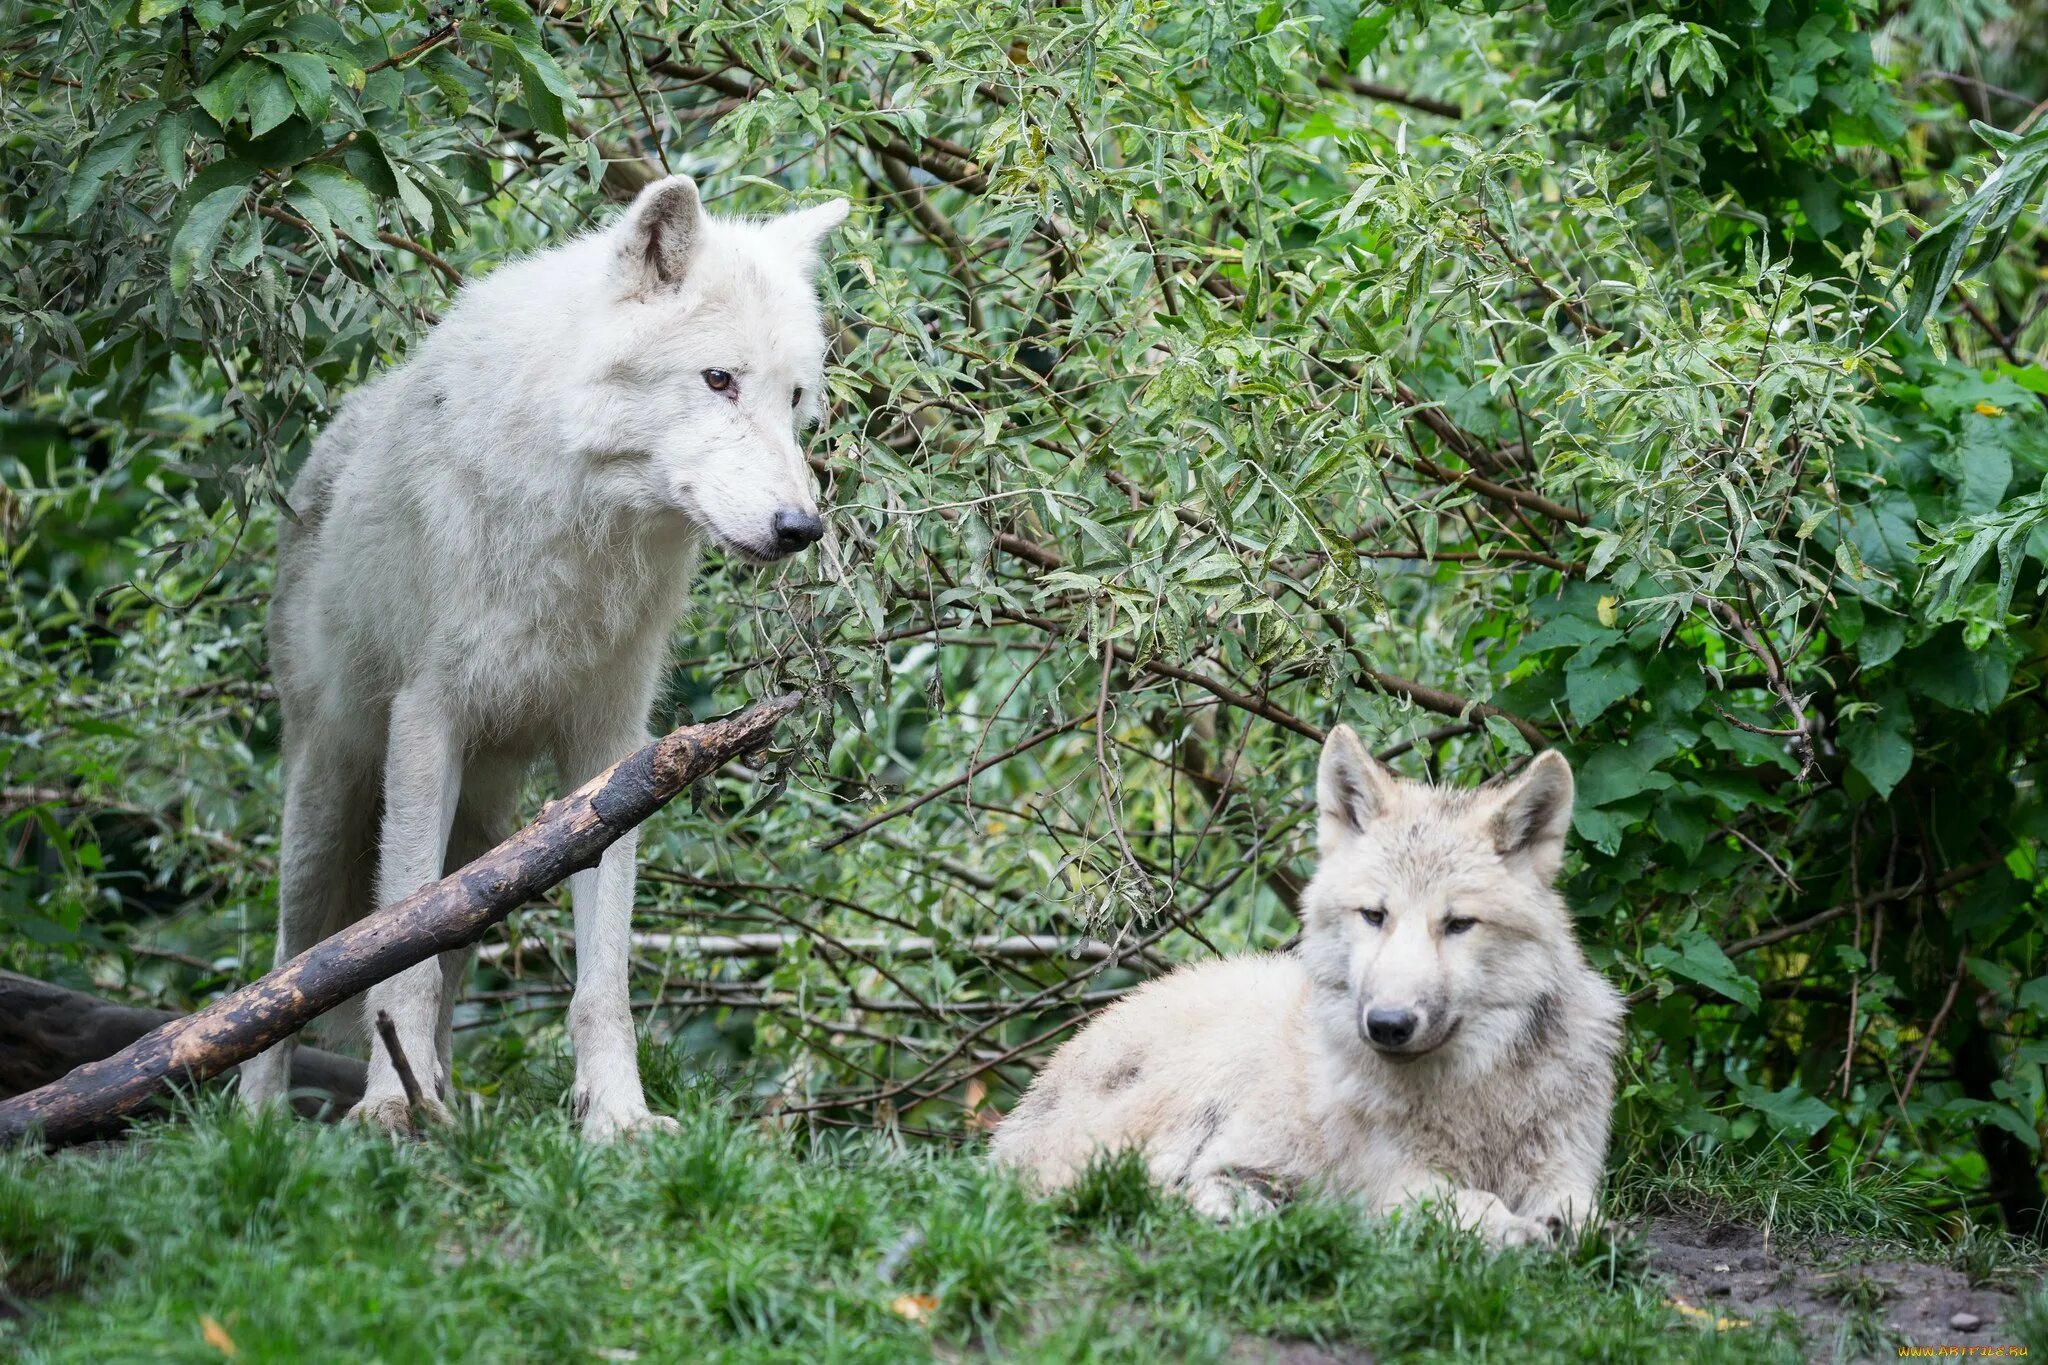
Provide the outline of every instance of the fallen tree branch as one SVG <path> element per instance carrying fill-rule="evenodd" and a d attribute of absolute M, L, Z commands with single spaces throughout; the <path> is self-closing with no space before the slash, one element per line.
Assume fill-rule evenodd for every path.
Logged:
<path fill-rule="evenodd" d="M 0 972 L 0 1098 L 31 1091 L 57 1080 L 76 1067 L 107 1057 L 156 1029 L 181 1017 L 173 1011 L 124 1004 L 14 973 Z M 365 1068 L 361 1060 L 303 1046 L 294 1053 L 290 1084 L 294 1105 L 306 1116 L 343 1112 L 362 1097 Z"/>
<path fill-rule="evenodd" d="M 679 729 L 633 754 L 571 794 L 547 804 L 533 822 L 461 870 L 332 936 L 262 978 L 190 1016 L 171 1020 L 112 1057 L 79 1067 L 62 1079 L 0 1104 L 0 1145 L 11 1145 L 38 1131 L 44 1144 L 60 1145 L 138 1110 L 180 1075 L 204 1081 L 251 1057 L 367 988 L 443 951 L 473 943 L 511 911 L 580 870 L 595 866 L 604 850 L 694 782 L 765 743 L 777 723 L 798 707 L 802 696 L 790 693 L 723 720 Z"/>

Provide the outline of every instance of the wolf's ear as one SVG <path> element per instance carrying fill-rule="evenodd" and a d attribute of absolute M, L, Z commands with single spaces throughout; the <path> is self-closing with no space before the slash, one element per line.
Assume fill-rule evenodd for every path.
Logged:
<path fill-rule="evenodd" d="M 1366 751 L 1351 727 L 1340 724 L 1330 732 L 1321 755 L 1317 783 L 1319 847 L 1327 850 L 1363 831 L 1366 825 L 1385 813 L 1392 803 L 1397 779 Z"/>
<path fill-rule="evenodd" d="M 633 202 L 619 227 L 615 269 L 625 296 L 644 295 L 679 286 L 700 243 L 704 219 L 698 189 L 688 176 L 671 176 L 645 187 Z"/>
<path fill-rule="evenodd" d="M 768 221 L 761 229 L 800 263 L 807 272 L 814 272 L 819 261 L 819 247 L 825 237 L 847 219 L 851 203 L 843 197 L 831 200 L 787 213 Z"/>
<path fill-rule="evenodd" d="M 1503 859 L 1523 864 L 1546 884 L 1556 877 L 1562 862 L 1565 836 L 1572 820 L 1575 786 L 1570 764 L 1554 749 L 1539 754 L 1518 779 L 1503 788 L 1494 799 L 1491 826 L 1496 847 Z"/>

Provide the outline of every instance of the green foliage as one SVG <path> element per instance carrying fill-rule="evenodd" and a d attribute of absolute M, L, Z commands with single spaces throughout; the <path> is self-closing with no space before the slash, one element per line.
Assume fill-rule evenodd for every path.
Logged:
<path fill-rule="evenodd" d="M 351 386 L 402 355 L 463 279 L 585 227 L 666 168 L 696 174 L 719 210 L 766 213 L 829 190 L 858 203 L 823 286 L 837 324 L 829 422 L 814 441 L 835 534 L 816 557 L 771 574 L 714 562 L 679 642 L 664 713 L 709 714 L 792 684 L 816 700 L 803 741 L 754 780 L 728 773 L 647 831 L 638 1007 L 664 1046 L 654 1089 L 681 1104 L 694 1075 L 745 1062 L 750 1102 L 820 1139 L 855 1121 L 914 1137 L 981 1127 L 1027 1078 L 1023 1063 L 1160 961 L 1285 944 L 1310 848 L 1314 736 L 1348 719 L 1408 772 L 1471 781 L 1555 745 L 1581 778 L 1569 888 L 1583 937 L 1634 1006 L 1621 1117 L 1632 1150 L 1758 1153 L 1796 1142 L 1825 1163 L 1881 1158 L 2002 1201 L 2015 1226 L 2037 1211 L 2048 1000 L 2040 915 L 2048 401 L 2035 132 L 1978 136 L 1984 92 L 1931 63 L 1963 46 L 2008 81 L 2026 81 L 2038 6 L 1987 2 L 1976 34 L 1937 12 L 1832 0 L 1065 8 L 976 0 L 913 8 L 383 3 L 61 7 L 10 2 L 0 91 L 3 528 L 4 964 L 142 999 L 194 1004 L 268 963 L 277 747 L 260 642 L 279 487 Z M 517 914 L 459 1013 L 464 1083 L 558 1099 L 567 915 L 553 902 Z M 985 1217 L 945 1248 L 960 1331 L 1017 1328 L 1016 1210 L 987 1191 Z M 760 1198 L 763 1152 L 698 1145 L 660 1175 L 663 1220 L 717 1219 Z M 575 1235 L 548 1207 L 604 1197 L 566 1149 L 505 1200 L 536 1247 Z M 787 1328 L 770 1261 L 739 1266 L 701 1301 L 734 1331 Z M 779 952 L 713 952 L 704 935 L 783 935 Z M 1109 1185 L 1076 1224 L 1141 1216 Z M 855 1224 L 811 1208 L 823 1236 L 843 1243 Z"/>
<path fill-rule="evenodd" d="M 2024 213 L 2039 206 L 2044 182 L 2048 182 L 2048 124 L 2023 136 L 1977 123 L 1972 128 L 1999 153 L 1997 162 L 1978 187 L 1937 226 L 1922 236 L 1912 260 L 1914 286 L 1904 314 L 1904 326 L 1916 329 L 1922 325 L 1936 303 L 1956 281 L 1965 255 L 1982 234 L 1980 253 L 1987 258 L 1996 258 Z"/>

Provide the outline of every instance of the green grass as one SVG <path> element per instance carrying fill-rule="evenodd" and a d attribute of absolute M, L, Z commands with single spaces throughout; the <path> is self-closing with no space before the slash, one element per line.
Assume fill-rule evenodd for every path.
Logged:
<path fill-rule="evenodd" d="M 868 1141 L 806 1151 L 797 1139 L 738 1122 L 706 1085 L 680 1097 L 680 1136 L 601 1151 L 583 1146 L 560 1108 L 511 1093 L 454 1130 L 420 1143 L 288 1120 L 250 1121 L 214 1098 L 114 1149 L 0 1158 L 0 1257 L 12 1316 L 0 1324 L 0 1351 L 34 1361 L 223 1360 L 202 1324 L 216 1321 L 244 1360 L 598 1360 L 891 1361 L 976 1353 L 1022 1360 L 1218 1360 L 1244 1337 L 1359 1343 L 1384 1359 L 1797 1360 L 1792 1342 L 1763 1328 L 1715 1334 L 1680 1318 L 1630 1246 L 1595 1237 L 1565 1252 L 1496 1252 L 1427 1219 L 1372 1223 L 1334 1205 L 1307 1202 L 1235 1228 L 1214 1228 L 1150 1189 L 1133 1161 L 1106 1164 L 1063 1198 L 1035 1201 L 969 1151 L 903 1150 Z M 938 1300 L 925 1323 L 891 1310 L 904 1294 Z"/>

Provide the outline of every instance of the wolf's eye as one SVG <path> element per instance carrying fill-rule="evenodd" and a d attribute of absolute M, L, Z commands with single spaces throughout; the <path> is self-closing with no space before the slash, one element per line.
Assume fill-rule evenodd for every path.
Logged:
<path fill-rule="evenodd" d="M 1476 925 L 1478 921 L 1471 917 L 1452 917 L 1445 922 L 1443 928 L 1445 935 L 1456 935 L 1466 933 Z"/>
<path fill-rule="evenodd" d="M 801 407 L 804 397 L 805 390 L 800 386 L 793 389 L 792 398 L 792 409 Z"/>
<path fill-rule="evenodd" d="M 728 371 L 716 368 L 710 368 L 701 373 L 706 384 L 713 392 L 728 393 L 734 390 L 736 382 L 734 376 Z"/>
<path fill-rule="evenodd" d="M 1382 908 L 1367 908 L 1360 911 L 1361 916 L 1368 925 L 1377 928 L 1383 926 L 1386 916 L 1386 911 Z"/>

